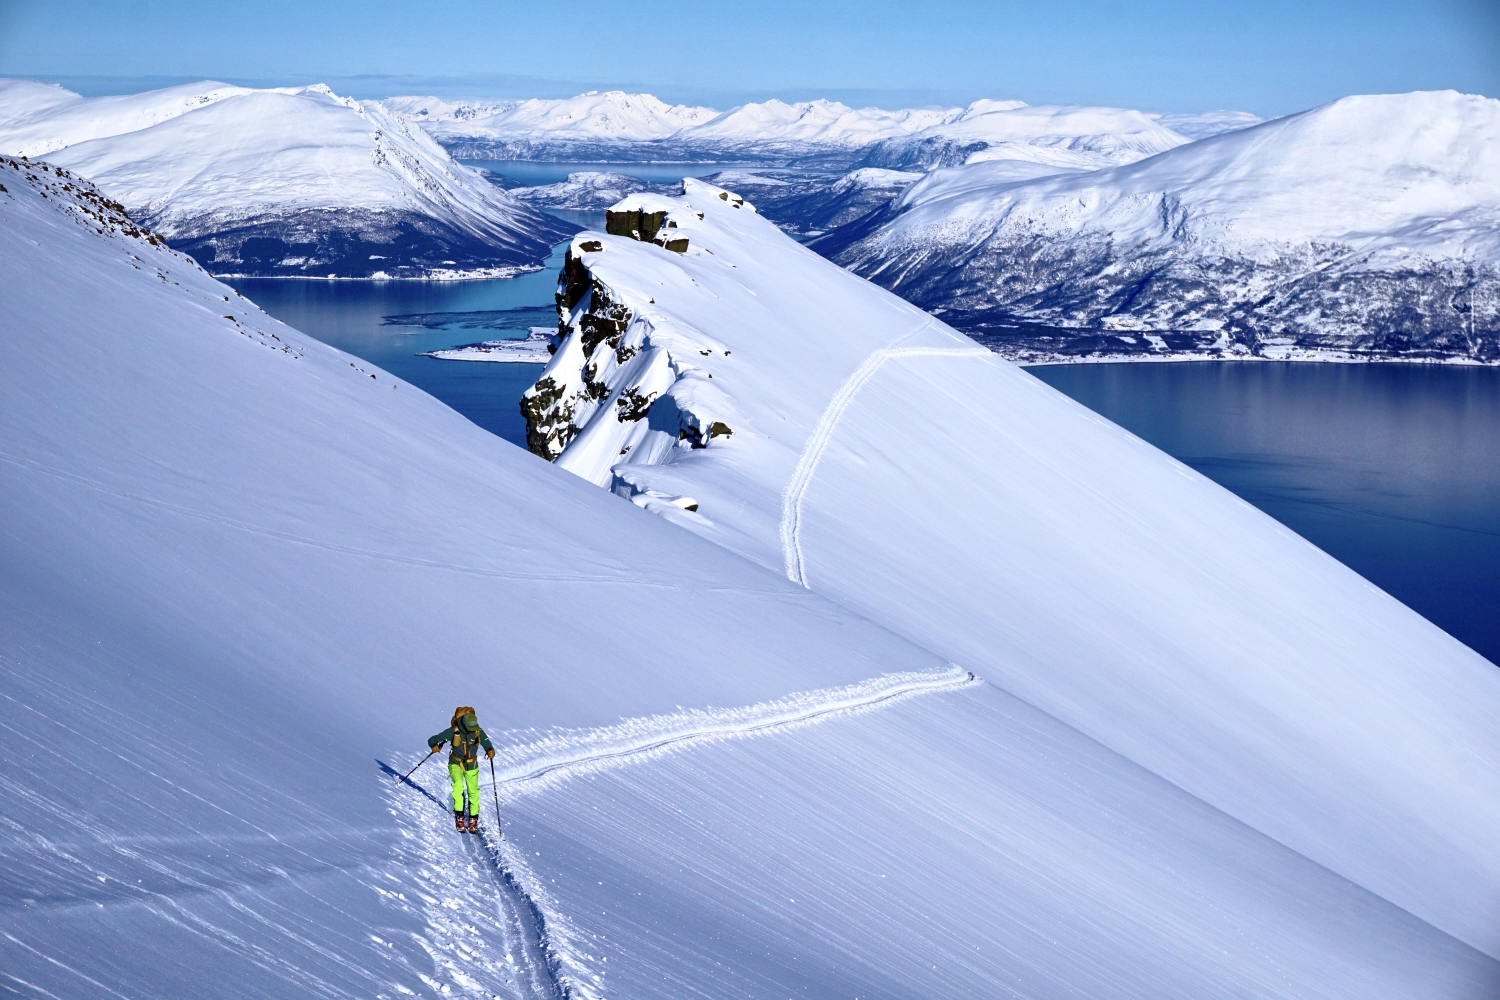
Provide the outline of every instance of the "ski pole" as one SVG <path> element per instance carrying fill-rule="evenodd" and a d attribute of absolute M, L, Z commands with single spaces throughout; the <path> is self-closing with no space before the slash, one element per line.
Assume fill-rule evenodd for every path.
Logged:
<path fill-rule="evenodd" d="M 438 752 L 439 747 L 431 750 L 427 756 L 409 771 L 398 779 L 400 781 L 405 781 L 432 756 Z"/>
<path fill-rule="evenodd" d="M 492 790 L 494 794 L 496 815 L 495 818 L 496 829 L 498 834 L 503 838 L 503 832 L 500 821 L 500 811 L 498 797 L 498 787 L 493 760 L 493 758 L 489 758 L 492 774 Z"/>

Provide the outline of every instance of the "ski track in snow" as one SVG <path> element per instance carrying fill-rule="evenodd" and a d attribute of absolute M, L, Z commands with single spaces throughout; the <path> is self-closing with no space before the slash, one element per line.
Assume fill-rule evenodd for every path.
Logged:
<path fill-rule="evenodd" d="M 896 358 L 932 356 L 963 356 L 990 357 L 993 353 L 984 347 L 900 347 L 896 345 L 915 336 L 934 325 L 930 319 L 899 339 L 891 346 L 875 350 L 845 379 L 829 402 L 804 447 L 795 470 L 784 491 L 780 531 L 787 578 L 809 589 L 805 556 L 801 544 L 801 521 L 803 496 L 842 417 L 861 389 L 887 361 Z"/>
<path fill-rule="evenodd" d="M 498 987 L 520 1000 L 594 1000 L 600 995 L 584 980 L 595 979 L 570 946 L 570 925 L 517 848 L 501 837 L 450 834 L 447 782 L 437 779 L 435 789 L 413 777 L 390 785 L 391 812 L 400 825 L 418 884 L 429 933 L 421 943 L 439 972 L 471 996 L 495 995 Z M 699 744 L 799 728 L 839 716 L 874 711 L 920 695 L 949 692 L 983 682 L 964 669 L 954 666 L 942 671 L 895 673 L 843 687 L 805 692 L 740 708 L 692 710 L 623 721 L 615 726 L 551 732 L 533 741 L 496 747 L 503 766 L 484 790 L 506 803 L 544 791 L 576 777 L 643 762 Z M 402 773 L 381 762 L 384 772 L 398 776 Z M 428 986 L 445 993 L 443 984 L 433 979 Z"/>

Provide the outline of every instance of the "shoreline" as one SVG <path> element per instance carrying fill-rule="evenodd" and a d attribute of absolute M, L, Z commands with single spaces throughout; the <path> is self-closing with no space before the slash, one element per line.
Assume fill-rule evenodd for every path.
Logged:
<path fill-rule="evenodd" d="M 546 269 L 546 265 L 519 265 L 513 266 L 456 271 L 437 270 L 421 275 L 392 275 L 382 271 L 366 276 L 312 275 L 275 275 L 232 273 L 215 273 L 210 276 L 219 281 L 244 280 L 342 281 L 397 282 L 413 282 L 420 281 L 447 282 L 505 279 L 517 277 Z"/>

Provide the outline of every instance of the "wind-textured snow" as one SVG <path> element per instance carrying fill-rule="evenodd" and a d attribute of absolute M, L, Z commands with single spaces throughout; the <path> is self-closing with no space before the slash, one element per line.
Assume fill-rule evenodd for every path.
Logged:
<path fill-rule="evenodd" d="M 919 311 L 795 244 L 730 193 L 689 179 L 678 201 L 636 195 L 615 207 L 614 216 L 664 211 L 662 232 L 688 245 L 682 253 L 626 237 L 584 233 L 573 239 L 560 288 L 563 342 L 527 397 L 533 448 L 568 470 L 826 595 L 964 666 L 1282 844 L 1492 955 L 1500 951 L 1495 912 L 1500 866 L 1487 845 L 1500 816 L 1500 676 L 1492 665 L 1249 505 Z"/>
<path fill-rule="evenodd" d="M 797 584 L 647 514 L 490 436 L 418 390 L 278 323 L 145 233 L 82 180 L 49 166 L 0 158 L 1 377 L 0 580 L 0 856 L 0 980 L 16 995 L 198 997 L 208 982 L 242 997 L 518 997 L 802 996 L 1481 997 L 1500 979 L 1500 964 L 969 673 Z M 504 755 L 500 787 L 485 782 L 485 837 L 453 833 L 440 760 L 397 784 L 457 702 L 473 703 Z M 816 478 L 803 513 L 817 529 L 826 479 Z M 803 254 L 808 273 L 858 281 Z M 835 437 L 818 475 L 843 468 Z M 496 837 L 491 808 L 501 794 L 506 836 Z M 1439 794 L 1454 774 L 1438 766 L 1427 774 Z M 812 536 L 813 573 L 831 572 Z"/>
<path fill-rule="evenodd" d="M 1212 137 L 1124 167 L 1019 181 L 1008 175 L 989 177 L 983 164 L 934 172 L 881 211 L 823 239 L 819 251 L 964 328 L 986 333 L 1000 349 L 1031 360 L 1118 354 L 1267 357 L 1326 356 L 1491 362 L 1500 360 L 1500 101 L 1448 91 L 1345 98 L 1309 111 Z"/>
<path fill-rule="evenodd" d="M 37 85 L 14 81 L 0 92 L 0 103 L 24 111 L 0 127 L 0 151 L 46 157 L 88 177 L 141 221 L 217 273 L 330 277 L 447 277 L 508 274 L 540 265 L 553 241 L 570 230 L 488 183 L 483 173 L 457 163 L 425 133 L 377 104 L 338 97 L 325 87 L 256 91 L 209 82 L 142 94 L 46 102 Z"/>

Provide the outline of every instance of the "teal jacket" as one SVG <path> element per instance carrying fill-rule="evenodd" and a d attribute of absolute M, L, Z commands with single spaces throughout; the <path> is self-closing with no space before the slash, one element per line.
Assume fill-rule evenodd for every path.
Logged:
<path fill-rule="evenodd" d="M 477 727 L 473 733 L 469 733 L 457 727 L 451 727 L 429 738 L 428 745 L 434 751 L 445 742 L 451 743 L 451 747 L 449 760 L 450 764 L 459 764 L 467 770 L 477 768 L 478 750 L 481 745 L 486 751 L 493 750 L 493 746 L 482 727 Z"/>

